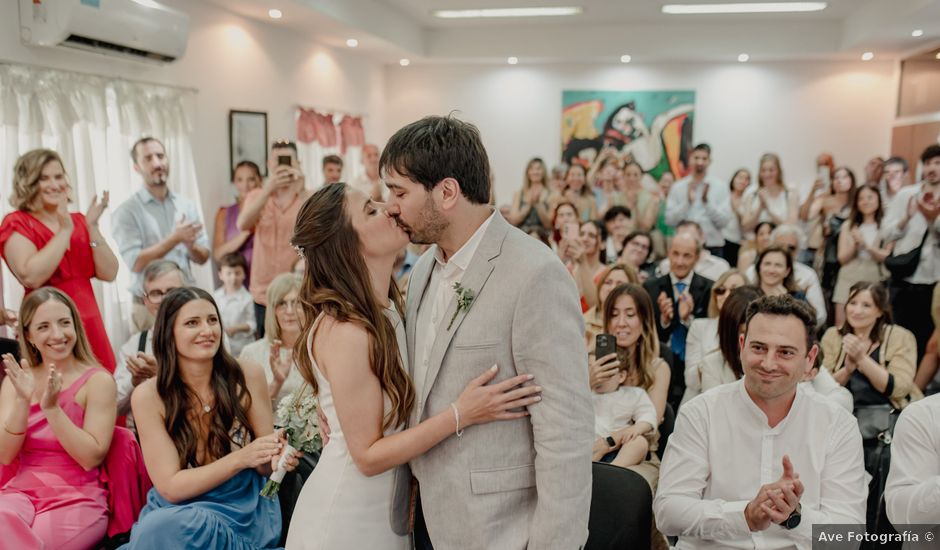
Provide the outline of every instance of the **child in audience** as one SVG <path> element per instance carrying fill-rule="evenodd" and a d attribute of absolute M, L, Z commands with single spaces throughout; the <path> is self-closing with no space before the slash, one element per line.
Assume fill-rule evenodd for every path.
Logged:
<path fill-rule="evenodd" d="M 645 436 L 652 433 L 656 423 L 656 410 L 646 391 L 638 387 L 625 385 L 627 378 L 626 365 L 621 361 L 618 374 L 595 386 L 593 390 L 593 401 L 595 416 L 595 434 L 597 438 L 593 449 L 593 460 L 611 463 L 624 468 L 637 465 L 644 461 L 649 450 L 649 441 Z"/>
<path fill-rule="evenodd" d="M 241 253 L 231 253 L 224 256 L 221 260 L 218 275 L 223 285 L 216 289 L 213 296 L 219 307 L 222 322 L 227 338 L 228 347 L 232 356 L 237 356 L 245 346 L 255 340 L 255 322 L 253 300 L 252 296 L 244 286 L 245 278 L 247 274 L 247 261 Z"/>

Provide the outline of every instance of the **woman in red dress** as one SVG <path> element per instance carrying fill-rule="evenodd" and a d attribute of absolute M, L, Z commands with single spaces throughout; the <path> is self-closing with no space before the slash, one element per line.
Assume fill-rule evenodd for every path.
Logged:
<path fill-rule="evenodd" d="M 113 373 L 116 362 L 91 284 L 92 276 L 104 281 L 114 281 L 118 270 L 118 260 L 99 231 L 98 222 L 108 203 L 108 191 L 104 192 L 102 200 L 93 199 L 86 215 L 67 212 L 70 187 L 60 156 L 52 150 L 38 149 L 26 153 L 17 160 L 14 169 L 13 197 L 9 200 L 16 210 L 7 215 L 0 224 L 0 252 L 14 275 L 23 285 L 28 293 L 43 286 L 53 286 L 65 292 L 77 306 L 93 352 L 102 366 Z"/>

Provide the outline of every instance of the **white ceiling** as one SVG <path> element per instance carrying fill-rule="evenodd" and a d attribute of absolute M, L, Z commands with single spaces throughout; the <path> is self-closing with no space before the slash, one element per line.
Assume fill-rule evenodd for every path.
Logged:
<path fill-rule="evenodd" d="M 316 40 L 342 48 L 347 38 L 354 37 L 360 41 L 360 53 L 390 64 L 405 56 L 415 63 L 505 62 L 507 56 L 517 56 L 522 63 L 568 62 L 617 63 L 622 54 L 630 54 L 635 62 L 731 61 L 744 51 L 755 61 L 834 59 L 857 59 L 864 51 L 873 51 L 878 59 L 895 59 L 940 44 L 940 0 L 828 0 L 828 7 L 821 12 L 792 14 L 711 15 L 681 16 L 661 14 L 660 6 L 666 3 L 699 2 L 703 0 L 205 0 L 246 16 L 311 35 Z M 483 20 L 443 20 L 431 16 L 432 10 L 492 7 L 538 7 L 542 6 L 582 6 L 585 12 L 579 16 Z M 285 17 L 275 21 L 266 14 L 271 7 L 280 9 Z M 924 36 L 917 38 L 910 36 L 913 29 L 924 29 Z"/>

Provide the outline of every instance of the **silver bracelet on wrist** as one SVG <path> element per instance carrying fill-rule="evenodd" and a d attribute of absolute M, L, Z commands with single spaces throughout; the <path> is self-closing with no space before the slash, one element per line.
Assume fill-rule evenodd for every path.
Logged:
<path fill-rule="evenodd" d="M 457 408 L 455 403 L 450 403 L 454 413 L 456 426 L 455 433 L 458 438 L 462 437 L 464 431 L 460 427 L 460 420 L 458 408 Z"/>

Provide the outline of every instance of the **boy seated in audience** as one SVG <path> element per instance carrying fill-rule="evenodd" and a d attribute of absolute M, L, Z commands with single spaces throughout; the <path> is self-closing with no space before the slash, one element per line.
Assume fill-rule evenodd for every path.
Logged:
<path fill-rule="evenodd" d="M 342 178 L 343 165 L 344 165 L 342 158 L 336 155 L 328 155 L 323 158 L 322 165 L 322 169 L 324 180 L 324 185 L 326 185 L 340 182 Z"/>
<path fill-rule="evenodd" d="M 656 424 L 656 410 L 647 393 L 642 388 L 624 385 L 628 373 L 622 361 L 618 375 L 609 378 L 593 389 L 593 402 L 595 417 L 595 441 L 592 460 L 611 463 L 624 468 L 637 465 L 645 460 L 649 450 L 649 443 L 647 436 L 651 435 Z"/>
<path fill-rule="evenodd" d="M 242 348 L 255 340 L 255 321 L 253 300 L 252 296 L 244 286 L 247 270 L 247 263 L 243 255 L 237 252 L 225 255 L 221 260 L 218 275 L 222 285 L 216 289 L 213 295 L 219 310 L 223 327 L 227 337 L 225 341 L 231 354 L 237 357 L 241 352 Z"/>

